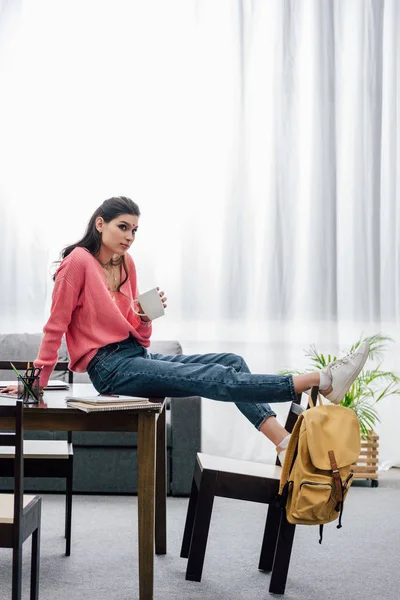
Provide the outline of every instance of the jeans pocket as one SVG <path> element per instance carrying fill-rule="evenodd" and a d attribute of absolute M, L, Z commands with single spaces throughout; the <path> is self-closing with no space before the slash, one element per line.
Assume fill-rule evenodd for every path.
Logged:
<path fill-rule="evenodd" d="M 117 353 L 120 348 L 120 344 L 116 344 L 115 347 L 111 348 L 110 349 L 105 351 L 99 359 L 95 367 L 96 371 L 104 369 L 108 371 L 107 365 L 115 354 Z"/>
<path fill-rule="evenodd" d="M 107 373 L 98 368 L 96 365 L 92 374 L 91 380 L 93 385 L 97 391 L 97 392 L 101 394 L 108 393 L 109 385 L 107 381 L 108 377 Z"/>

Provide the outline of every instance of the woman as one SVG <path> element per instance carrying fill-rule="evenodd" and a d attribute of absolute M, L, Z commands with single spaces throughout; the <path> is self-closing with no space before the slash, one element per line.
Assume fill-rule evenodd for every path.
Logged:
<path fill-rule="evenodd" d="M 136 307 L 134 301 L 138 294 L 135 265 L 128 251 L 137 233 L 140 214 L 137 204 L 125 197 L 115 197 L 104 201 L 91 217 L 84 238 L 63 250 L 61 263 L 56 273 L 50 316 L 44 328 L 44 336 L 34 366 L 41 368 L 40 382 L 41 390 L 47 384 L 56 362 L 63 334 L 65 334 L 70 360 L 69 369 L 78 372 L 87 371 L 97 392 L 149 397 L 169 396 L 178 397 L 198 395 L 217 400 L 234 402 L 251 423 L 277 446 L 279 458 L 283 460 L 290 434 L 276 421 L 276 415 L 265 401 L 282 402 L 296 400 L 296 395 L 318 385 L 322 394 L 333 403 L 339 403 L 361 370 L 368 356 L 369 346 L 365 342 L 355 352 L 315 373 L 292 376 L 251 374 L 243 358 L 233 354 L 173 355 L 152 354 L 147 351 L 150 341 L 152 326 L 148 318 L 137 314 L 142 312 L 140 305 Z M 167 299 L 162 292 L 158 292 L 165 308 Z M 16 386 L 10 386 L 3 391 L 16 393 Z"/>

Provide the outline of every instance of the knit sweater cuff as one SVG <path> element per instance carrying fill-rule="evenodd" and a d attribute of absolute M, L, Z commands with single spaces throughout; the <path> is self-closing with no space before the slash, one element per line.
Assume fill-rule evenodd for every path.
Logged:
<path fill-rule="evenodd" d="M 54 364 L 49 366 L 44 366 L 40 374 L 40 387 L 45 387 L 48 383 L 51 374 L 54 368 Z"/>

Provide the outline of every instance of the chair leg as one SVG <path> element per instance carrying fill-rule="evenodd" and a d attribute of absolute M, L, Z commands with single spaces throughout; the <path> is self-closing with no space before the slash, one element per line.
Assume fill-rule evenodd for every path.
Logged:
<path fill-rule="evenodd" d="M 30 600 L 38 600 L 39 596 L 39 575 L 40 553 L 40 525 L 33 533 L 32 536 L 31 566 L 31 585 Z"/>
<path fill-rule="evenodd" d="M 184 558 L 188 558 L 189 554 L 194 522 L 198 496 L 198 491 L 196 483 L 195 478 L 193 478 L 186 519 L 182 543 L 180 557 Z"/>
<path fill-rule="evenodd" d="M 72 497 L 73 475 L 73 458 L 71 455 L 69 458 L 68 473 L 66 481 L 66 499 L 65 522 L 65 527 L 66 549 L 66 556 L 70 556 L 71 550 L 71 535 L 72 513 Z"/>
<path fill-rule="evenodd" d="M 13 553 L 12 576 L 12 600 L 21 600 L 22 582 L 22 541 L 20 541 L 17 548 L 13 547 Z"/>
<path fill-rule="evenodd" d="M 281 517 L 278 537 L 274 560 L 271 577 L 269 591 L 276 594 L 284 594 L 289 566 L 291 553 L 296 526 L 289 523 L 286 518 L 286 513 L 283 509 L 281 512 Z"/>
<path fill-rule="evenodd" d="M 267 515 L 263 539 L 258 568 L 263 571 L 269 572 L 272 570 L 276 546 L 278 537 L 279 527 L 281 516 L 281 509 L 275 507 L 269 504 Z"/>
<path fill-rule="evenodd" d="M 186 580 L 201 582 L 201 580 L 208 535 L 217 481 L 218 473 L 204 470 L 202 474 L 200 482 L 192 534 L 186 573 Z"/>

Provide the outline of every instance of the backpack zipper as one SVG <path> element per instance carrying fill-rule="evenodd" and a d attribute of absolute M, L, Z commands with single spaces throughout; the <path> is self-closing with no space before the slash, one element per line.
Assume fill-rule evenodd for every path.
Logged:
<path fill-rule="evenodd" d="M 300 489 L 304 484 L 318 486 L 329 486 L 332 490 L 332 485 L 328 483 L 320 483 L 309 481 L 302 481 L 300 485 Z"/>

